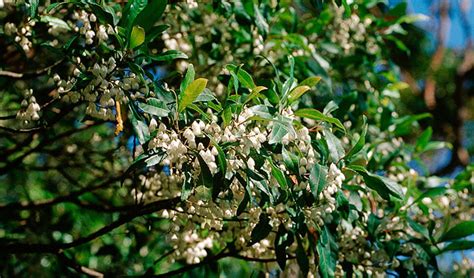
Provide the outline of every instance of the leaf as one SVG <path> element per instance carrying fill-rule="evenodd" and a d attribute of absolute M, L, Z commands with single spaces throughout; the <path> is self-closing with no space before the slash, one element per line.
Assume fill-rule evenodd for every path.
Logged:
<path fill-rule="evenodd" d="M 389 200 L 391 195 L 401 200 L 403 196 L 403 192 L 400 186 L 395 182 L 387 178 L 377 175 L 373 174 L 369 172 L 363 167 L 359 165 L 350 165 L 346 167 L 358 173 L 363 177 L 365 182 L 368 187 L 374 190 L 384 199 Z"/>
<path fill-rule="evenodd" d="M 279 225 L 278 231 L 276 237 L 274 241 L 276 258 L 279 266 L 282 271 L 285 269 L 286 263 L 286 251 L 288 234 L 285 228 L 285 226 L 283 223 Z"/>
<path fill-rule="evenodd" d="M 327 176 L 327 170 L 322 166 L 317 163 L 316 162 L 310 172 L 309 181 L 311 191 L 315 199 L 318 199 L 319 194 L 323 191 L 324 188 L 327 183 L 326 174 Z"/>
<path fill-rule="evenodd" d="M 428 229 L 422 225 L 413 220 L 409 218 L 407 218 L 408 223 L 413 230 L 418 233 L 422 235 L 424 238 L 429 240 L 430 239 L 430 235 Z"/>
<path fill-rule="evenodd" d="M 474 241 L 465 240 L 462 240 L 458 241 L 454 241 L 442 249 L 440 253 L 443 253 L 449 251 L 470 250 L 469 249 L 474 249 Z"/>
<path fill-rule="evenodd" d="M 251 236 L 251 241 L 249 242 L 249 246 L 250 246 L 256 243 L 265 238 L 269 235 L 272 230 L 272 226 L 269 224 L 269 220 L 270 221 L 268 217 L 265 213 L 261 213 L 259 219 L 259 221 L 252 231 Z"/>
<path fill-rule="evenodd" d="M 291 103 L 295 101 L 301 97 L 304 94 L 311 89 L 309 88 L 311 87 L 304 85 L 303 86 L 299 86 L 293 89 L 290 93 L 288 97 L 288 102 Z"/>
<path fill-rule="evenodd" d="M 192 179 L 190 172 L 188 171 L 189 172 L 184 172 L 184 179 L 181 191 L 181 200 L 184 201 L 188 199 L 192 192 L 192 184 L 190 180 Z"/>
<path fill-rule="evenodd" d="M 138 15 L 142 12 L 143 9 L 147 6 L 148 2 L 147 0 L 130 0 L 125 7 L 122 12 L 122 19 L 120 23 L 120 26 L 124 27 L 126 31 L 126 36 L 127 38 L 129 33 L 130 34 L 133 24 Z"/>
<path fill-rule="evenodd" d="M 143 103 L 139 103 L 138 106 L 145 112 L 149 114 L 154 115 L 160 117 L 167 117 L 169 114 L 170 110 L 166 109 Z"/>
<path fill-rule="evenodd" d="M 259 93 L 262 92 L 260 91 L 267 90 L 267 87 L 262 86 L 258 86 L 254 88 L 253 88 L 251 92 L 248 96 L 244 103 L 245 104 L 252 100 L 253 99 L 258 97 L 259 98 L 264 98 L 265 96 Z"/>
<path fill-rule="evenodd" d="M 202 93 L 205 88 L 207 84 L 208 80 L 203 78 L 199 78 L 190 83 L 181 95 L 181 97 L 179 101 L 179 106 L 178 104 L 179 110 L 177 111 L 182 112 L 188 105 L 192 104 L 195 99 Z"/>
<path fill-rule="evenodd" d="M 319 256 L 319 268 L 321 276 L 322 277 L 326 278 L 327 277 L 334 277 L 334 271 L 331 269 L 330 264 L 331 256 L 331 252 L 330 248 L 327 247 L 318 242 L 316 249 Z"/>
<path fill-rule="evenodd" d="M 441 236 L 438 241 L 439 242 L 449 241 L 469 236 L 473 234 L 474 234 L 474 221 L 470 220 L 472 221 L 465 221 L 458 224 L 453 227 Z"/>
<path fill-rule="evenodd" d="M 288 186 L 287 181 L 284 174 L 281 169 L 274 165 L 270 158 L 270 160 L 269 161 L 271 165 L 272 169 L 271 172 L 273 177 L 275 178 L 282 189 L 286 190 Z"/>
<path fill-rule="evenodd" d="M 269 26 L 260 12 L 260 11 L 255 1 L 253 7 L 254 8 L 255 18 L 255 23 L 257 27 L 264 36 L 268 33 L 269 29 Z"/>
<path fill-rule="evenodd" d="M 197 182 L 196 186 L 205 185 L 203 186 L 209 187 L 209 188 L 213 186 L 213 178 L 211 173 L 207 164 L 204 160 L 200 154 L 196 154 L 197 157 L 200 165 L 200 172 L 198 180 L 196 180 Z"/>
<path fill-rule="evenodd" d="M 298 110 L 294 113 L 295 115 L 300 117 L 307 118 L 315 120 L 324 121 L 333 124 L 343 131 L 345 132 L 345 128 L 341 122 L 336 118 L 329 116 L 326 115 L 315 109 L 311 108 L 305 108 Z"/>
<path fill-rule="evenodd" d="M 165 9 L 167 4 L 167 0 L 150 0 L 146 6 L 137 16 L 134 21 L 133 25 L 138 25 L 144 28 L 145 32 L 148 32 L 161 17 Z"/>
<path fill-rule="evenodd" d="M 345 153 L 340 140 L 331 132 L 327 130 L 323 130 L 323 134 L 327 144 L 329 150 L 329 154 L 332 160 L 332 162 L 336 163 L 337 162 L 343 157 Z"/>
<path fill-rule="evenodd" d="M 142 27 L 138 26 L 133 26 L 133 28 L 130 37 L 130 48 L 133 49 L 143 44 L 145 40 L 145 31 Z"/>
<path fill-rule="evenodd" d="M 39 3 L 39 0 L 30 0 L 29 3 L 30 12 L 30 16 L 31 18 L 35 18 L 36 17 Z"/>
<path fill-rule="evenodd" d="M 192 64 L 190 64 L 187 69 L 186 74 L 182 82 L 181 81 L 180 90 L 182 92 L 186 91 L 185 90 L 191 83 L 194 79 L 195 77 L 195 73 L 194 68 Z"/>
<path fill-rule="evenodd" d="M 358 153 L 362 150 L 365 144 L 365 138 L 367 133 L 368 127 L 369 126 L 365 124 L 366 120 L 366 118 L 364 115 L 364 127 L 357 142 L 346 155 L 345 157 L 348 161 L 349 160 Z"/>
<path fill-rule="evenodd" d="M 56 17 L 48 16 L 42 16 L 40 20 L 42 22 L 47 23 L 51 26 L 53 27 L 60 28 L 67 30 L 71 30 L 71 29 L 67 23 L 61 19 Z"/>
<path fill-rule="evenodd" d="M 288 126 L 280 122 L 274 122 L 270 136 L 270 139 L 268 143 L 271 144 L 281 143 L 282 142 L 282 138 L 289 132 L 287 127 Z"/>
<path fill-rule="evenodd" d="M 320 82 L 321 78 L 320 76 L 311 76 L 302 81 L 299 85 L 300 86 L 309 86 L 310 88 L 315 86 L 316 85 Z"/>
<path fill-rule="evenodd" d="M 151 30 L 146 30 L 146 34 L 145 43 L 149 43 L 153 41 L 166 30 L 171 26 L 164 24 L 161 25 L 155 26 L 150 29 Z"/>
<path fill-rule="evenodd" d="M 445 193 L 447 189 L 446 187 L 438 187 L 434 188 L 431 188 L 426 191 L 413 201 L 412 205 L 420 201 L 425 198 L 432 198 L 441 195 Z"/>
<path fill-rule="evenodd" d="M 430 140 L 432 136 L 432 128 L 430 127 L 428 127 L 420 136 L 417 140 L 416 143 L 416 150 L 421 151 L 423 151 L 426 147 Z"/>
<path fill-rule="evenodd" d="M 188 59 L 188 56 L 180 51 L 176 50 L 169 50 L 167 51 L 166 51 L 157 55 L 148 56 L 148 58 L 149 58 L 154 61 L 171 61 L 175 59 Z"/>
<path fill-rule="evenodd" d="M 305 251 L 300 238 L 298 237 L 297 236 L 298 246 L 297 244 L 296 254 L 296 258 L 299 266 L 304 276 L 305 277 L 306 277 L 309 271 L 309 261 L 308 256 Z"/>
<path fill-rule="evenodd" d="M 238 67 L 234 65 L 227 65 L 226 67 L 229 71 L 234 73 L 235 74 L 236 74 L 238 80 L 244 87 L 249 89 L 251 90 L 255 88 L 256 86 L 251 75 L 240 67 Z"/>
<path fill-rule="evenodd" d="M 245 209 L 250 200 L 250 196 L 248 192 L 246 191 L 245 190 L 244 196 L 237 209 L 236 215 L 239 216 Z"/>

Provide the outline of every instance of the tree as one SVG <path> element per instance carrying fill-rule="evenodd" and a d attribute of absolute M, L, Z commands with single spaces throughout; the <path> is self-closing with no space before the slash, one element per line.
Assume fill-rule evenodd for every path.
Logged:
<path fill-rule="evenodd" d="M 429 114 L 399 115 L 396 110 L 399 91 L 405 87 L 385 46 L 389 40 L 403 47 L 397 36 L 414 17 L 375 1 L 336 2 L 308 1 L 228 1 L 172 3 L 134 0 L 124 4 L 112 2 L 97 3 L 93 1 L 6 3 L 1 17 L 3 28 L 0 41 L 5 52 L 1 63 L 0 80 L 2 93 L 0 178 L 2 197 L 1 214 L 3 274 L 7 276 L 41 273 L 49 274 L 77 272 L 89 275 L 209 275 L 217 273 L 246 276 L 256 271 L 310 276 L 373 275 L 395 272 L 401 275 L 428 275 L 438 271 L 436 257 L 446 251 L 471 249 L 473 242 L 465 238 L 473 233 L 472 208 L 468 193 L 472 191 L 472 166 L 457 178 L 440 184 L 436 176 L 423 176 L 410 169 L 409 162 L 445 143 L 431 141 L 431 129 L 413 132 Z M 417 137 L 416 143 L 405 143 L 404 138 Z"/>

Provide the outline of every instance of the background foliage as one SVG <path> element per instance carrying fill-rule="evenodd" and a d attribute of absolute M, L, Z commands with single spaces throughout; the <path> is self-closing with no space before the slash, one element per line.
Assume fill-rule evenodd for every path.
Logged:
<path fill-rule="evenodd" d="M 433 140 L 432 117 L 425 104 L 406 100 L 408 91 L 414 88 L 405 73 L 422 74 L 427 54 L 412 38 L 421 32 L 412 24 L 423 17 L 407 13 L 404 3 L 392 7 L 381 1 L 214 1 L 209 3 L 135 0 L 126 3 L 81 1 L 55 2 L 5 2 L 0 12 L 0 42 L 3 50 L 1 63 L 0 157 L 0 239 L 3 276 L 21 276 L 81 273 L 88 275 L 130 275 L 247 276 L 264 273 L 306 276 L 365 275 L 429 276 L 449 272 L 467 276 L 473 261 L 466 257 L 454 269 L 440 270 L 436 261 L 445 253 L 473 249 L 472 191 L 474 168 L 455 158 L 449 167 L 464 166 L 455 179 L 428 172 L 424 162 L 435 150 L 452 147 L 455 154 L 462 147 L 455 131 L 453 144 Z M 434 74 L 437 80 L 457 80 L 449 63 Z"/>

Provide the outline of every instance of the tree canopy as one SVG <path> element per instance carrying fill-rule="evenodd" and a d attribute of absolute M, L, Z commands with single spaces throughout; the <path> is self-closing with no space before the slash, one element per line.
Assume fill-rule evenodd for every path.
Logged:
<path fill-rule="evenodd" d="M 430 113 L 410 114 L 400 110 L 400 92 L 409 86 L 401 78 L 400 69 L 394 60 L 394 53 L 407 53 L 404 36 L 421 16 L 406 14 L 405 5 L 389 6 L 376 0 L 336 1 L 168 1 L 164 0 L 100 1 L 74 0 L 64 2 L 4 0 L 0 13 L 0 44 L 3 50 L 0 62 L 0 220 L 1 275 L 14 276 L 83 274 L 92 276 L 127 275 L 249 276 L 259 274 L 318 277 L 349 276 L 426 276 L 440 273 L 436 258 L 446 252 L 472 249 L 474 228 L 472 198 L 474 165 L 467 166 L 456 178 L 440 177 L 412 169 L 424 153 L 450 146 L 446 142 L 432 140 L 432 127 L 426 127 Z"/>

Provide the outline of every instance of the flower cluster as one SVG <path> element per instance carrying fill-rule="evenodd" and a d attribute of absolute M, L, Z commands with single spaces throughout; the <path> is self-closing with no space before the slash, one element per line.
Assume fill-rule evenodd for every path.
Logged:
<path fill-rule="evenodd" d="M 24 97 L 25 97 L 21 103 L 21 108 L 17 113 L 16 117 L 23 122 L 25 122 L 36 121 L 40 119 L 40 115 L 39 113 L 41 109 L 40 105 L 36 102 L 36 98 L 33 95 L 33 90 L 31 89 L 27 89 L 29 90 L 25 90 Z"/>

